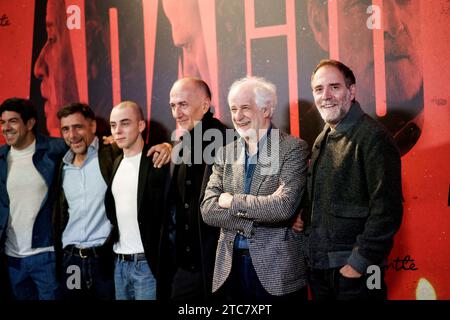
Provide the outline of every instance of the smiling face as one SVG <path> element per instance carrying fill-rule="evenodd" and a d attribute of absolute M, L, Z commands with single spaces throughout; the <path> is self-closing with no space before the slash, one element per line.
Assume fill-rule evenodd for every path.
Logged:
<path fill-rule="evenodd" d="M 78 112 L 61 118 L 61 133 L 66 143 L 70 148 L 77 158 L 84 158 L 87 153 L 88 147 L 92 142 L 95 137 L 96 127 L 96 121 L 84 117 L 81 113 Z"/>
<path fill-rule="evenodd" d="M 183 79 L 176 82 L 173 86 L 170 92 L 170 105 L 173 117 L 176 122 L 178 127 L 188 131 L 192 130 L 197 122 L 201 121 L 205 113 L 209 110 L 210 104 L 210 100 L 202 90 L 196 85 L 194 80 L 187 79 Z"/>
<path fill-rule="evenodd" d="M 70 103 L 79 101 L 78 94 L 75 71 L 71 47 L 69 32 L 65 24 L 66 20 L 64 0 L 49 0 L 47 4 L 46 24 L 47 40 L 38 57 L 35 63 L 34 70 L 35 77 L 41 79 L 41 95 L 46 100 L 45 105 L 45 112 L 47 120 L 47 127 L 50 135 L 59 135 L 59 122 L 56 116 L 57 111 L 63 106 Z"/>
<path fill-rule="evenodd" d="M 239 135 L 247 141 L 256 138 L 256 142 L 260 136 L 260 130 L 264 130 L 269 128 L 271 119 L 271 112 L 270 108 L 265 106 L 261 108 L 258 107 L 255 101 L 255 93 L 253 85 L 251 83 L 247 83 L 234 88 L 229 94 L 228 101 L 230 108 L 232 120 L 234 126 Z"/>
<path fill-rule="evenodd" d="M 326 65 L 317 70 L 311 82 L 315 104 L 323 120 L 332 127 L 334 127 L 343 119 L 350 109 L 353 100 L 355 96 L 355 91 L 356 89 L 354 84 L 347 88 L 343 74 L 335 67 Z"/>
<path fill-rule="evenodd" d="M 35 137 L 32 130 L 35 123 L 35 119 L 29 119 L 26 124 L 23 121 L 20 114 L 16 112 L 12 111 L 4 111 L 1 115 L 0 126 L 1 124 L 2 133 L 8 145 L 13 147 L 18 150 L 21 150 L 27 147 L 34 141 Z"/>

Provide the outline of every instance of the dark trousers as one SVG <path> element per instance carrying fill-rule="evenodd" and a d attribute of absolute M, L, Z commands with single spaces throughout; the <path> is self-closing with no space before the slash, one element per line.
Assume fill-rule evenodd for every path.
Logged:
<path fill-rule="evenodd" d="M 171 300 L 173 301 L 180 302 L 184 301 L 191 302 L 200 302 L 205 300 L 205 289 L 204 289 L 202 273 L 198 271 L 192 271 L 186 270 L 182 268 L 178 268 L 174 276 L 172 281 Z"/>
<path fill-rule="evenodd" d="M 64 250 L 62 269 L 62 281 L 61 286 L 64 300 L 114 300 L 115 296 L 114 281 L 114 264 L 112 252 L 105 252 L 101 250 L 91 250 L 89 255 L 80 254 L 77 248 L 72 246 Z M 80 279 L 77 278 L 79 274 Z"/>
<path fill-rule="evenodd" d="M 359 278 L 348 278 L 343 276 L 339 271 L 341 267 L 328 269 L 310 269 L 308 275 L 308 280 L 313 300 L 386 300 L 387 296 L 387 290 L 384 278 L 384 272 L 381 272 L 381 289 L 369 289 L 367 285 L 367 280 L 370 275 L 364 274 Z"/>
<path fill-rule="evenodd" d="M 248 303 L 294 303 L 307 300 L 307 291 L 306 286 L 295 292 L 281 296 L 272 295 L 265 290 L 260 281 L 253 266 L 248 250 L 236 250 L 235 248 L 233 255 L 233 260 L 231 272 L 223 287 L 224 292 L 227 302 Z"/>
<path fill-rule="evenodd" d="M 182 302 L 197 303 L 201 302 L 206 303 L 220 303 L 224 302 L 224 297 L 218 292 L 212 293 L 212 275 L 208 278 L 205 279 L 201 271 L 193 271 L 178 267 L 171 281 L 171 287 L 170 300 L 177 302 Z M 205 280 L 209 282 L 205 284 Z"/>

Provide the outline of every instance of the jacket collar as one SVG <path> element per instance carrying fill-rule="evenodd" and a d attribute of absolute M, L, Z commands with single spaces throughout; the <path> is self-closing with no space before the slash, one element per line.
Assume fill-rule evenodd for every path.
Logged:
<path fill-rule="evenodd" d="M 331 129 L 330 125 L 326 123 L 322 131 L 315 140 L 314 145 L 315 148 L 319 148 L 322 143 L 327 135 L 336 137 L 343 134 L 352 128 L 359 120 L 365 113 L 362 110 L 359 103 L 356 101 L 351 104 L 350 109 L 341 122 L 337 125 L 335 129 Z"/>
<path fill-rule="evenodd" d="M 90 159 L 93 155 L 98 154 L 99 148 L 99 144 L 100 146 L 99 140 L 97 136 L 96 135 L 89 146 L 88 146 L 86 159 L 85 160 L 83 164 L 83 166 L 85 162 L 86 164 L 89 157 Z M 69 148 L 62 160 L 65 164 L 70 165 L 72 164 L 75 157 L 75 153 Z"/>
<path fill-rule="evenodd" d="M 0 158 L 6 158 L 7 155 L 10 149 L 10 146 L 9 146 L 5 144 L 6 145 L 1 146 L 0 149 Z"/>
<path fill-rule="evenodd" d="M 356 101 L 352 103 L 352 104 L 349 111 L 348 112 L 338 125 L 336 126 L 334 130 L 331 130 L 330 135 L 344 134 L 346 132 L 354 126 L 364 114 L 364 113 L 361 108 L 359 102 Z M 326 127 L 329 126 L 327 123 Z"/>
<path fill-rule="evenodd" d="M 41 150 L 47 150 L 48 148 L 48 139 L 47 137 L 40 134 L 36 134 L 35 138 L 36 140 L 36 151 Z M 6 157 L 8 154 L 11 148 L 11 146 L 7 145 L 5 145 L 0 148 L 0 157 Z"/>
<path fill-rule="evenodd" d="M 211 124 L 213 119 L 213 115 L 211 111 L 209 109 L 203 116 L 201 120 L 189 131 L 190 136 L 192 137 L 194 136 L 194 132 L 200 130 L 201 127 L 202 133 L 211 127 Z"/>

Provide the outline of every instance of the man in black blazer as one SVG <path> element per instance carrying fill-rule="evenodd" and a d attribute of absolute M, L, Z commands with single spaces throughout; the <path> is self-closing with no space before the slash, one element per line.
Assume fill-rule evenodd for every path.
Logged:
<path fill-rule="evenodd" d="M 115 273 L 114 277 L 117 300 L 156 300 L 156 270 L 157 266 L 161 219 L 160 215 L 163 211 L 163 196 L 167 167 L 155 168 L 150 158 L 143 156 L 149 148 L 145 143 L 141 134 L 145 128 L 145 123 L 141 108 L 133 101 L 124 101 L 113 108 L 110 118 L 111 131 L 116 143 L 123 151 L 123 155 L 116 159 L 113 166 L 113 174 L 105 196 L 105 204 L 108 217 L 113 225 L 112 235 L 114 242 L 114 250 L 116 254 Z"/>
<path fill-rule="evenodd" d="M 171 164 L 170 176 L 166 194 L 166 207 L 164 219 L 160 253 L 160 266 L 159 282 L 165 284 L 159 286 L 158 298 L 165 299 L 169 298 L 174 301 L 210 301 L 212 297 L 212 281 L 217 243 L 219 236 L 219 228 L 209 226 L 204 223 L 200 214 L 200 204 L 210 175 L 212 171 L 213 153 L 208 161 L 206 153 L 215 143 L 217 147 L 221 147 L 225 139 L 226 128 L 218 119 L 214 118 L 211 110 L 211 92 L 206 82 L 197 78 L 187 77 L 178 80 L 174 83 L 170 92 L 170 106 L 174 120 L 177 122 L 178 129 L 183 131 L 183 135 L 175 142 L 174 153 L 174 160 Z M 214 134 L 222 139 L 210 141 L 204 138 L 209 134 Z"/>

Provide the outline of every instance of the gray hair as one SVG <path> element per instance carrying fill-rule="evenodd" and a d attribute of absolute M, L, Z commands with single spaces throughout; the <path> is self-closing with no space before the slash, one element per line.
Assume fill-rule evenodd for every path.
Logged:
<path fill-rule="evenodd" d="M 228 101 L 229 101 L 231 93 L 239 88 L 244 85 L 250 85 L 253 87 L 254 97 L 255 103 L 258 108 L 269 107 L 271 111 L 271 117 L 277 104 L 277 90 L 275 85 L 262 77 L 252 76 L 247 76 L 235 81 L 231 86 L 229 90 L 228 97 Z"/>

